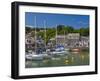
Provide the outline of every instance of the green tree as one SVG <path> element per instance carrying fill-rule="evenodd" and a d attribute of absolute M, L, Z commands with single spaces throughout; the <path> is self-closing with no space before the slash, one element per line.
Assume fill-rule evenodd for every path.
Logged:
<path fill-rule="evenodd" d="M 89 36 L 89 27 L 87 28 L 80 28 L 80 35 L 83 36 Z"/>
<path fill-rule="evenodd" d="M 63 25 L 57 25 L 57 30 L 60 31 L 64 28 L 62 27 L 66 27 Z"/>
<path fill-rule="evenodd" d="M 32 31 L 32 28 L 28 27 L 25 27 L 25 33 L 28 33 Z"/>
<path fill-rule="evenodd" d="M 73 33 L 74 29 L 73 27 L 69 26 L 67 26 L 67 29 L 68 33 Z"/>

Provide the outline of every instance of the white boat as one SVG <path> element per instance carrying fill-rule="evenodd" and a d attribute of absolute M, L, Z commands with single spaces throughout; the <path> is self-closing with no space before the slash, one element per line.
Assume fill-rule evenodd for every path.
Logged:
<path fill-rule="evenodd" d="M 53 55 L 64 55 L 69 53 L 67 52 L 69 51 L 65 50 L 63 46 L 59 46 L 61 47 L 57 47 L 54 52 L 53 50 L 51 53 Z"/>
<path fill-rule="evenodd" d="M 28 54 L 28 52 L 25 56 L 25 58 L 28 60 L 41 60 L 45 58 L 50 58 L 50 55 L 49 55 L 44 52 L 44 53 L 39 54 L 31 53 Z"/>
<path fill-rule="evenodd" d="M 67 51 L 71 50 L 69 48 L 65 48 L 66 52 Z"/>
<path fill-rule="evenodd" d="M 27 60 L 42 60 L 44 57 L 44 55 L 40 55 L 34 54 L 35 55 L 30 54 L 25 56 Z"/>
<path fill-rule="evenodd" d="M 52 52 L 52 54 L 61 55 L 67 54 L 67 51 L 56 51 Z"/>
<path fill-rule="evenodd" d="M 26 60 L 32 60 L 32 54 L 26 54 L 25 56 Z"/>
<path fill-rule="evenodd" d="M 45 56 L 38 54 L 40 55 L 35 54 L 33 55 L 32 56 L 32 60 L 43 60 L 43 57 Z"/>

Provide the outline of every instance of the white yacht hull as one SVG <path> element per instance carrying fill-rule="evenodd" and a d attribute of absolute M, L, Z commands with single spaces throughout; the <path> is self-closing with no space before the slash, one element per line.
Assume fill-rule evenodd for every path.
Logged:
<path fill-rule="evenodd" d="M 50 54 L 57 55 L 62 55 L 67 54 L 67 51 L 63 51 L 59 52 L 60 51 L 55 51 Z"/>
<path fill-rule="evenodd" d="M 24 57 L 28 60 L 41 60 L 45 58 L 49 58 L 50 56 L 47 54 L 28 54 Z"/>

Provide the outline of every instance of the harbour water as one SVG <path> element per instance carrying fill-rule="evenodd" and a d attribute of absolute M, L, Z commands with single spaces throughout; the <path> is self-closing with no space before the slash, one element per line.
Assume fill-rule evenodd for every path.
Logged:
<path fill-rule="evenodd" d="M 25 67 L 28 68 L 34 68 L 47 67 L 51 67 L 66 66 L 78 66 L 85 65 L 89 65 L 89 55 L 90 57 L 89 52 L 85 51 L 86 52 L 67 52 L 69 53 L 64 55 L 58 56 L 60 55 L 56 56 L 53 56 L 53 57 L 40 60 L 25 60 Z"/>

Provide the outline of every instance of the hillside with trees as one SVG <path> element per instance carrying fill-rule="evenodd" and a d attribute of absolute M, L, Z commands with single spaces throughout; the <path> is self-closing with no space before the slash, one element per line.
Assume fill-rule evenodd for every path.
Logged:
<path fill-rule="evenodd" d="M 37 36 L 41 36 L 42 38 L 42 39 L 46 40 L 46 42 L 50 41 L 48 40 L 55 37 L 56 33 L 58 34 L 56 35 L 67 35 L 69 33 L 79 33 L 81 37 L 82 36 L 89 36 L 89 27 L 82 27 L 78 29 L 75 29 L 75 28 L 71 26 L 59 25 L 56 27 L 51 27 L 53 28 L 50 27 L 46 28 L 46 30 L 43 28 L 38 28 L 38 27 L 35 29 L 36 28 L 24 27 L 26 28 L 25 31 L 26 29 L 25 33 L 28 34 L 28 33 L 35 32 L 35 30 L 36 30 L 37 33 L 36 34 Z M 34 33 L 32 33 L 32 36 L 34 36 Z M 46 31 L 46 36 L 45 34 Z M 57 29 L 57 33 L 56 31 Z M 42 31 L 41 32 L 41 30 L 42 30 Z"/>

